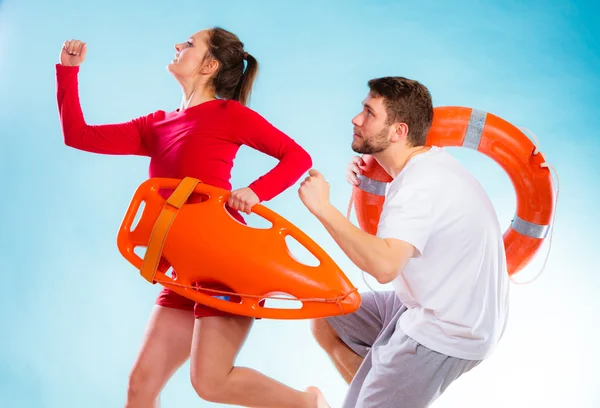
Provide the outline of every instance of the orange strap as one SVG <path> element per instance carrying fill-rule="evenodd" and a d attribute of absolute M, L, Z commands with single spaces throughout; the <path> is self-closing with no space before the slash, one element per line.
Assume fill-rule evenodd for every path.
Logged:
<path fill-rule="evenodd" d="M 187 177 L 182 180 L 178 186 L 167 200 L 155 224 L 149 239 L 148 245 L 140 271 L 143 278 L 153 284 L 156 283 L 155 278 L 156 272 L 161 258 L 162 252 L 167 235 L 173 221 L 181 208 L 188 198 L 193 192 L 196 186 L 200 181 L 191 177 Z"/>

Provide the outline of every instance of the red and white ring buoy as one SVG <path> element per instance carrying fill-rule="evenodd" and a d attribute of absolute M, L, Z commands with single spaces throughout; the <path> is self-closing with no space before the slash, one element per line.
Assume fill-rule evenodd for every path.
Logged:
<path fill-rule="evenodd" d="M 436 107 L 434 111 L 433 122 L 425 144 L 446 147 L 464 147 L 473 149 L 491 158 L 503 168 L 509 177 L 515 189 L 517 200 L 516 214 L 504 236 L 509 276 L 523 269 L 535 255 L 548 235 L 555 211 L 555 197 L 552 176 L 543 156 L 529 138 L 515 126 L 495 115 L 474 109 L 463 107 Z M 353 201 L 359 227 L 363 230 L 372 234 L 376 234 L 385 196 L 387 184 L 392 180 L 372 156 L 366 155 L 362 157 L 365 165 L 361 166 L 360 185 L 353 188 Z"/>

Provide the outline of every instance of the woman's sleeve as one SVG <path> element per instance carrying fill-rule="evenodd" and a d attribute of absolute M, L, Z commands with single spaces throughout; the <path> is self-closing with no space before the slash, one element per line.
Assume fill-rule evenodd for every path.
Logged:
<path fill-rule="evenodd" d="M 70 67 L 57 64 L 56 69 L 57 102 L 60 122 L 65 144 L 76 149 L 95 153 L 117 155 L 132 155 L 149 156 L 148 135 L 148 125 L 151 115 L 134 119 L 128 122 L 115 124 L 95 125 L 88 125 L 85 121 L 80 103 L 78 89 L 78 77 L 79 67 Z"/>
<path fill-rule="evenodd" d="M 312 158 L 301 146 L 290 137 L 278 129 L 257 113 L 235 102 L 233 106 L 234 113 L 232 123 L 232 135 L 238 143 L 244 144 L 279 160 L 279 163 L 268 172 L 257 179 L 249 186 L 257 195 L 261 201 L 268 201 L 296 183 L 302 175 L 308 171 L 312 165 Z"/>

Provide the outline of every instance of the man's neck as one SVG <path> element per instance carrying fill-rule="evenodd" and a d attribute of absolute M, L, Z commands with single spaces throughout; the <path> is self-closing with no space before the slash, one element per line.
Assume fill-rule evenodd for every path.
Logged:
<path fill-rule="evenodd" d="M 396 178 L 401 172 L 412 158 L 429 150 L 430 150 L 430 146 L 420 146 L 412 147 L 404 146 L 398 149 L 388 149 L 373 156 L 383 168 L 392 178 Z"/>

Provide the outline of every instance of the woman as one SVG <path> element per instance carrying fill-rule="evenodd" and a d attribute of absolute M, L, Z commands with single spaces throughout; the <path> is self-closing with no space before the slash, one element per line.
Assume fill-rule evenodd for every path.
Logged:
<path fill-rule="evenodd" d="M 244 50 L 242 42 L 233 34 L 218 27 L 197 32 L 185 42 L 175 46 L 176 56 L 167 68 L 181 86 L 183 94 L 180 108 L 172 112 L 158 111 L 125 123 L 90 126 L 85 123 L 78 96 L 77 74 L 86 54 L 86 44 L 75 39 L 64 43 L 57 66 L 57 99 L 65 145 L 93 153 L 120 155 L 140 155 L 150 157 L 149 176 L 154 177 L 182 178 L 188 176 L 200 179 L 205 183 L 230 190 L 230 175 L 234 158 L 241 145 L 247 145 L 278 159 L 279 163 L 270 171 L 245 188 L 233 191 L 228 202 L 228 209 L 234 217 L 243 222 L 238 210 L 250 214 L 254 204 L 271 199 L 293 185 L 311 166 L 311 158 L 298 144 L 246 106 L 258 68 L 256 60 Z M 191 382 L 198 395 L 207 401 L 244 406 L 265 407 L 327 407 L 319 390 L 311 386 L 302 393 L 250 369 L 233 365 L 255 319 L 225 313 L 193 302 L 165 288 L 161 292 L 151 315 L 141 348 L 130 375 L 126 407 L 157 407 L 159 394 L 169 379 L 181 365 L 191 357 Z"/>

